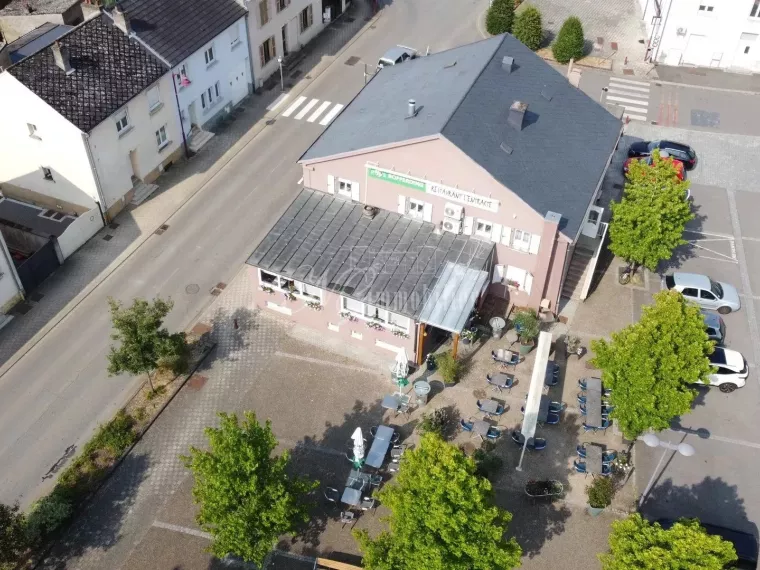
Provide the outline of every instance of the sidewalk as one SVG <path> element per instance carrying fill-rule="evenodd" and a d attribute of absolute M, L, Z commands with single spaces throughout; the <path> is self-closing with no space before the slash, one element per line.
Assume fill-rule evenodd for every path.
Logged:
<path fill-rule="evenodd" d="M 746 74 L 727 71 L 719 69 L 695 67 L 674 67 L 659 64 L 654 68 L 660 81 L 665 82 L 717 90 L 756 93 L 760 93 L 760 74 Z"/>
<path fill-rule="evenodd" d="M 125 261 L 163 224 L 168 224 L 171 217 L 266 127 L 267 121 L 278 113 L 266 110 L 281 93 L 278 86 L 252 95 L 215 131 L 216 135 L 196 156 L 175 165 L 157 180 L 159 190 L 139 206 L 129 206 L 65 262 L 58 270 L 30 295 L 28 301 L 15 308 L 15 317 L 0 333 L 0 377 Z M 294 84 L 290 90 L 291 97 L 301 93 L 334 62 L 338 54 L 372 25 L 366 23 L 381 17 L 381 11 L 373 19 L 371 5 L 363 0 L 358 0 L 340 17 L 304 48 L 305 56 L 289 73 L 288 81 Z"/>

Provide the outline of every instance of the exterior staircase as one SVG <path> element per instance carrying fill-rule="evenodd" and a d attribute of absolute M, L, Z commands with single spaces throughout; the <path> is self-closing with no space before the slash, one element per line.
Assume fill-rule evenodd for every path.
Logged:
<path fill-rule="evenodd" d="M 132 199 L 130 203 L 135 206 L 139 205 L 152 195 L 158 188 L 158 186 L 154 184 L 147 184 L 141 181 L 137 180 L 134 184 L 133 188 L 135 191 Z"/>
<path fill-rule="evenodd" d="M 203 130 L 203 129 L 194 125 L 191 130 L 187 138 L 188 148 L 192 153 L 196 153 L 215 136 L 212 132 Z"/>
<path fill-rule="evenodd" d="M 561 294 L 562 297 L 573 299 L 580 299 L 581 291 L 587 275 L 589 271 L 593 270 L 591 267 L 591 260 L 594 256 L 594 252 L 580 245 L 576 245 L 564 282 Z"/>

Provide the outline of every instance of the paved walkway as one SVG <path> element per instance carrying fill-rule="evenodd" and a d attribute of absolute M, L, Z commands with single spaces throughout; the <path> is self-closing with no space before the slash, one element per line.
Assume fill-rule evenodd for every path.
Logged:
<path fill-rule="evenodd" d="M 744 91 L 754 93 L 760 93 L 760 74 L 746 74 L 726 71 L 718 69 L 695 67 L 677 67 L 662 65 L 656 65 L 656 76 L 663 81 L 711 89 L 733 91 Z"/>

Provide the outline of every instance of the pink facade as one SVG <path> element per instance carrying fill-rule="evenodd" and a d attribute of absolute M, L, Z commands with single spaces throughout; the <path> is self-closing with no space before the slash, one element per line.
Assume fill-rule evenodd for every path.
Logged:
<path fill-rule="evenodd" d="M 543 299 L 547 299 L 551 310 L 556 311 L 568 247 L 570 240 L 558 231 L 558 217 L 545 212 L 537 212 L 514 193 L 497 181 L 486 171 L 444 138 L 436 136 L 386 147 L 302 162 L 304 187 L 345 196 L 349 199 L 438 224 L 442 231 L 454 231 L 474 236 L 495 243 L 497 265 L 489 292 L 511 300 L 516 305 L 537 308 Z"/>

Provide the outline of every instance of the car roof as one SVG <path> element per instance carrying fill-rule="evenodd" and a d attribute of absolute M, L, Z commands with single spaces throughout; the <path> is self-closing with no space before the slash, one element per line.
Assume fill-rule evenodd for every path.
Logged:
<path fill-rule="evenodd" d="M 690 148 L 688 145 L 667 140 L 660 140 L 660 148 L 668 148 L 668 147 L 686 151 Z"/>
<path fill-rule="evenodd" d="M 384 55 L 383 55 L 381 59 L 386 59 L 394 61 L 400 57 L 404 54 L 411 54 L 410 50 L 401 46 L 394 46 L 386 51 Z"/>
<path fill-rule="evenodd" d="M 675 272 L 672 276 L 676 285 L 684 287 L 694 287 L 709 290 L 710 288 L 710 280 L 707 276 L 699 274 Z"/>
<path fill-rule="evenodd" d="M 714 352 L 709 355 L 710 363 L 717 365 L 723 365 L 733 369 L 740 370 L 744 369 L 744 359 L 740 352 L 722 347 L 715 347 Z"/>
<path fill-rule="evenodd" d="M 714 313 L 705 310 L 701 310 L 703 315 L 705 324 L 710 327 L 718 329 L 721 325 L 721 321 L 722 321 L 721 317 Z"/>

